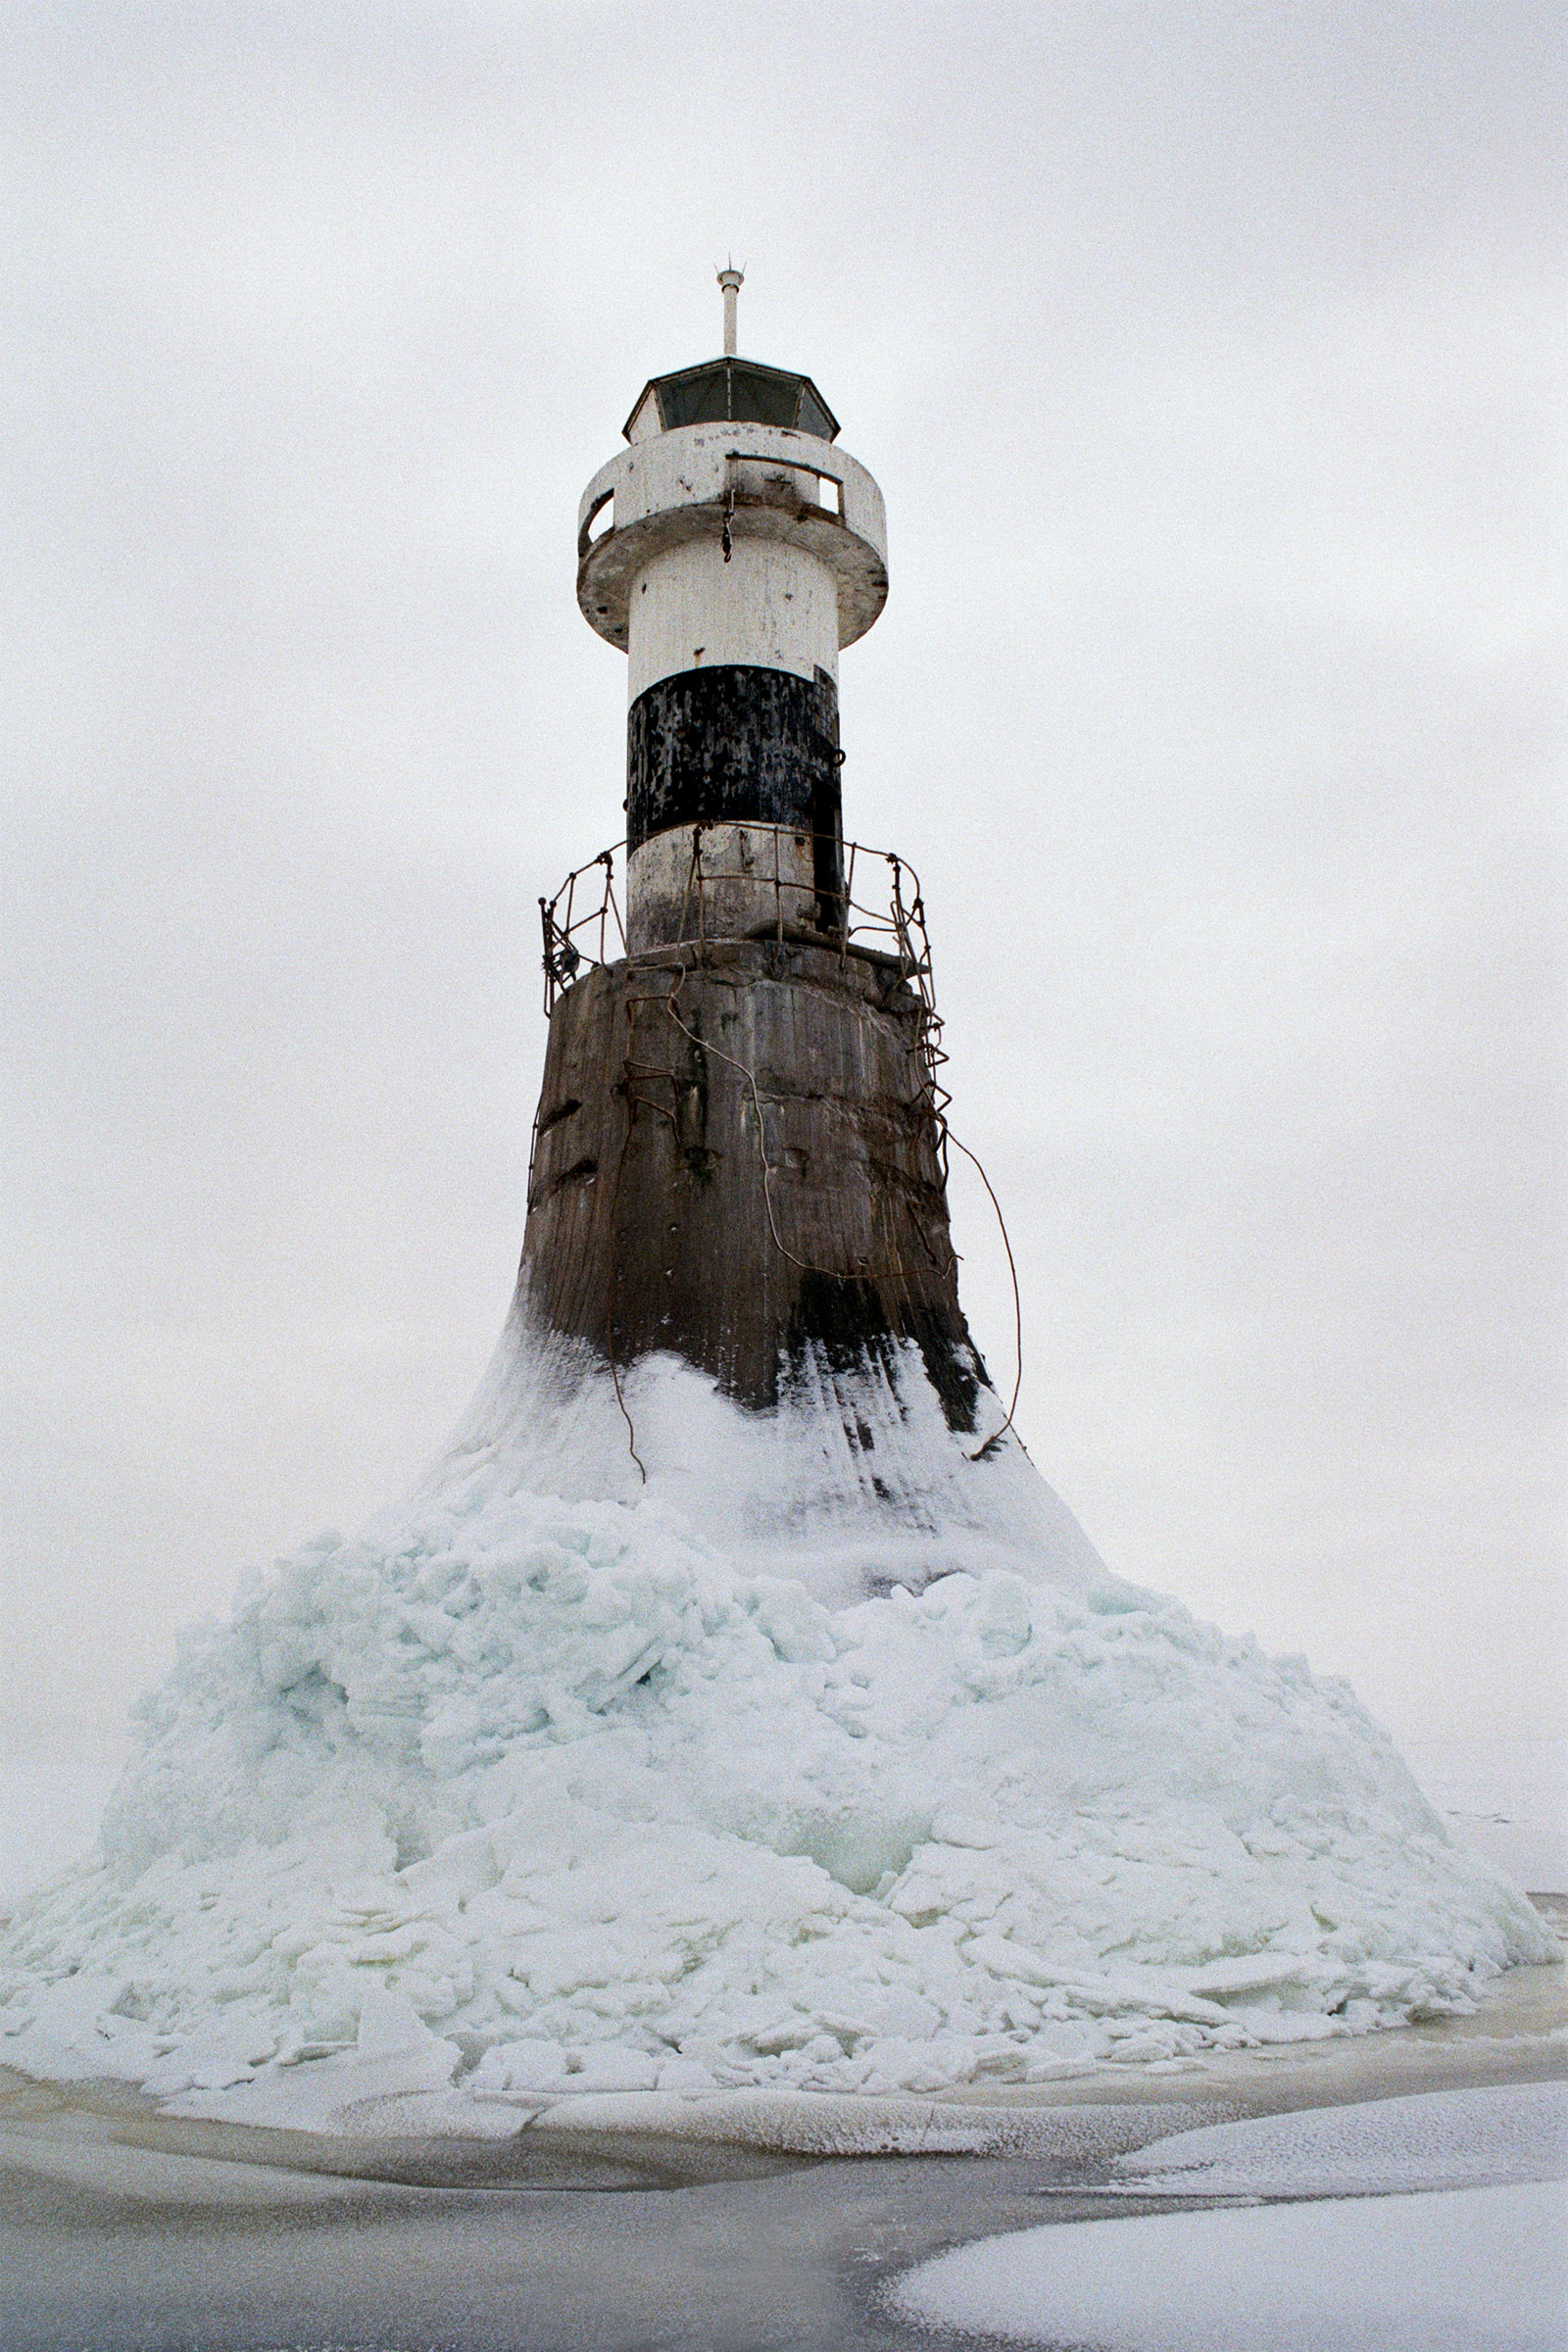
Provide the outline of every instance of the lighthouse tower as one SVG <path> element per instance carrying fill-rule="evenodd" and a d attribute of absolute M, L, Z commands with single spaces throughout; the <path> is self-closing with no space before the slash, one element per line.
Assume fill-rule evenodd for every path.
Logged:
<path fill-rule="evenodd" d="M 903 859 L 845 840 L 838 658 L 875 623 L 888 595 L 884 501 L 870 473 L 838 445 L 838 422 L 809 377 L 737 356 L 739 270 L 723 270 L 724 349 L 720 357 L 647 383 L 624 425 L 625 449 L 592 478 L 579 509 L 577 600 L 592 628 L 628 659 L 624 866 L 608 851 L 542 906 L 550 1035 L 533 1144 L 525 1236 L 514 1313 L 459 1449 L 508 1455 L 523 1483 L 575 1495 L 663 1495 L 742 1557 L 800 1577 L 827 1602 L 1004 1561 L 1071 1573 L 1098 1565 L 1084 1536 L 1024 1456 L 965 1326 L 949 1230 L 938 1028 L 919 889 Z"/>
<path fill-rule="evenodd" d="M 729 886 L 713 915 L 725 930 L 746 937 L 774 913 L 766 894 L 779 880 L 788 928 L 836 930 L 842 891 L 838 704 L 839 653 L 872 626 L 887 599 L 886 527 L 882 496 L 868 472 L 835 445 L 838 425 L 810 379 L 734 356 L 735 300 L 741 273 L 725 270 L 726 349 L 722 359 L 648 384 L 624 428 L 630 447 L 597 473 L 581 502 L 578 599 L 590 625 L 628 654 L 627 943 L 633 954 L 687 936 L 694 828 L 703 827 L 710 865 L 744 870 L 740 833 L 762 825 L 778 836 L 767 844 L 759 884 Z"/>

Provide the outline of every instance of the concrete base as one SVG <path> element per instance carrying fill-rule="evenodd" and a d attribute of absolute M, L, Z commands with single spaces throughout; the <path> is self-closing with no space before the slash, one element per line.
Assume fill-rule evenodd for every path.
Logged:
<path fill-rule="evenodd" d="M 585 1342 L 625 1370 L 652 1351 L 670 1351 L 713 1378 L 726 1395 L 753 1408 L 767 1408 L 819 1358 L 837 1372 L 890 1365 L 899 1342 L 915 1343 L 951 1429 L 971 1435 L 985 1374 L 959 1309 L 937 1122 L 921 1046 L 922 1005 L 889 959 L 774 939 L 679 948 L 591 970 L 560 999 L 554 1011 L 539 1110 L 518 1293 L 542 1329 Z"/>
<path fill-rule="evenodd" d="M 433 1483 L 448 1488 L 466 1455 L 536 1490 L 580 1498 L 662 1493 L 740 1566 L 799 1576 L 826 1606 L 998 1565 L 1070 1586 L 1105 1581 L 1093 1547 L 1011 1436 L 959 1309 L 931 1081 L 921 1051 L 923 1006 L 890 959 L 777 939 L 667 951 L 589 971 L 556 1004 L 538 1118 L 525 1241 L 514 1313 L 480 1395 Z"/>

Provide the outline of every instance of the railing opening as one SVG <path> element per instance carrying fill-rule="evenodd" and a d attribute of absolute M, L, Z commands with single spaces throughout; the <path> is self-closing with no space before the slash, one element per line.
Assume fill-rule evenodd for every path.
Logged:
<path fill-rule="evenodd" d="M 612 489 L 604 493 L 590 510 L 579 534 L 578 556 L 586 554 L 591 546 L 613 528 L 613 509 L 614 493 Z"/>

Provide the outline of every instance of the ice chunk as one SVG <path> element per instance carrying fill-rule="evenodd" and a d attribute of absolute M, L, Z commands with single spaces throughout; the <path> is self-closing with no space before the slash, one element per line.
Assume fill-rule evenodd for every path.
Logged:
<path fill-rule="evenodd" d="M 686 1525 L 665 1489 L 629 1500 L 529 1492 L 514 1447 L 472 1446 L 357 1539 L 308 1546 L 245 1592 L 229 1623 L 196 1633 L 142 1716 L 141 1744 L 105 1822 L 104 1858 L 37 1890 L 0 1937 L 0 2053 L 31 2072 L 144 2081 L 193 2113 L 354 2119 L 506 2129 L 507 2102 L 729 2095 L 916 2098 L 963 2082 L 1038 2080 L 1099 2064 L 1175 2066 L 1201 2051 L 1352 2033 L 1473 2005 L 1491 1976 L 1557 1947 L 1519 1890 L 1446 1836 L 1383 1735 L 1345 1689 L 1196 1622 L 1177 1604 L 1039 1552 L 949 1526 L 889 1547 L 871 1524 L 852 1575 L 759 1573 L 754 1495 L 729 1529 Z M 665 1403 L 712 1430 L 708 1400 L 659 1374 Z"/>

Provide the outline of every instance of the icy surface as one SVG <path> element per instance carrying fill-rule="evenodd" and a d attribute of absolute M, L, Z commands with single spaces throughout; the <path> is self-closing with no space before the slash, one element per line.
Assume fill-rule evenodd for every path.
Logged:
<path fill-rule="evenodd" d="M 1011 2233 L 959 2248 L 914 2270 L 889 2297 L 897 2312 L 935 2327 L 1051 2346 L 1093 2344 L 1097 2352 L 1559 2352 L 1568 2342 L 1568 2188 L 1554 2182 L 1063 2225 Z"/>
<path fill-rule="evenodd" d="M 1002 1404 L 988 1388 L 975 1396 L 976 1428 L 967 1433 L 951 1429 L 914 1343 L 890 1341 L 874 1375 L 809 1348 L 783 1384 L 775 1411 L 746 1412 L 672 1354 L 653 1355 L 613 1376 L 597 1349 L 536 1327 L 526 1302 L 518 1301 L 449 1456 L 419 1491 L 428 1499 L 445 1493 L 457 1464 L 501 1468 L 512 1487 L 579 1501 L 611 1499 L 665 1504 L 702 1533 L 732 1570 L 789 1576 L 824 1605 L 838 1609 L 901 1583 L 915 1592 L 941 1574 L 1009 1567 L 1081 1593 L 1106 1577 L 1080 1524 L 1007 1432 Z"/>
<path fill-rule="evenodd" d="M 1172 2194 L 1349 2194 L 1539 2181 L 1568 2178 L 1568 2083 L 1556 2082 L 1424 2093 L 1205 2127 L 1162 2138 L 1117 2160 L 1116 2171 Z"/>
<path fill-rule="evenodd" d="M 1042 2082 L 1102 2065 L 1178 2064 L 1200 2049 L 1299 2042 L 1468 2007 L 1481 1979 L 1557 1950 L 1532 1908 L 1489 1863 L 1454 1844 L 1350 1690 L 1220 1634 L 1100 1569 L 1082 1539 L 1028 1554 L 1008 1503 L 1006 1567 L 987 1565 L 838 1607 L 695 1529 L 665 1484 L 633 1500 L 551 1497 L 519 1489 L 516 1452 L 491 1429 L 356 1541 L 323 1538 L 250 1586 L 228 1625 L 201 1628 L 142 1715 L 141 1743 L 104 1822 L 101 1854 L 34 1892 L 0 1944 L 0 2059 L 41 2076 L 118 2075 L 204 2113 L 292 2113 L 322 2128 L 506 2131 L 550 2108 L 753 2089 L 932 2096 L 972 2081 Z M 688 1373 L 694 1428 L 713 1422 L 712 1392 Z"/>

